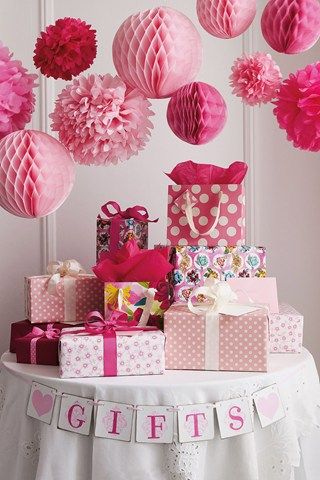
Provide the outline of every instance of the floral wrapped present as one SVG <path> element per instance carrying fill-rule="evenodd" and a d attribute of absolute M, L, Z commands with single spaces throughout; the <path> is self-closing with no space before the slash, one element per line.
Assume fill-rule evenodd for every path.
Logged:
<path fill-rule="evenodd" d="M 59 329 L 51 327 L 45 330 L 38 327 L 33 326 L 32 330 L 26 335 L 16 339 L 14 343 L 16 351 L 17 361 L 19 363 L 49 365 L 58 365 L 58 351 L 59 339 L 61 331 Z"/>
<path fill-rule="evenodd" d="M 164 354 L 165 336 L 161 331 L 153 327 L 139 327 L 136 322 L 128 322 L 126 315 L 115 312 L 109 320 L 105 321 L 101 315 L 94 311 L 89 316 L 85 328 L 64 329 L 60 341 L 59 359 L 60 363 L 60 374 L 61 378 L 87 377 L 163 374 L 165 366 L 164 361 Z"/>
<path fill-rule="evenodd" d="M 148 222 L 156 222 L 159 220 L 149 220 L 148 212 L 144 207 L 140 206 L 131 207 L 124 211 L 121 210 L 118 203 L 111 201 L 100 207 L 105 217 L 98 215 L 97 220 L 97 260 L 102 252 L 113 252 L 121 248 L 128 240 L 133 239 L 136 241 L 139 248 L 144 249 L 148 247 Z M 114 207 L 114 212 L 110 211 L 110 207 Z"/>
<path fill-rule="evenodd" d="M 203 285 L 206 279 L 228 280 L 229 278 L 240 277 L 266 277 L 266 247 L 244 246 L 230 246 L 224 247 L 218 246 L 212 247 L 198 246 L 186 246 L 174 247 L 171 259 L 174 269 L 171 276 L 174 294 L 174 301 L 187 301 L 193 288 Z"/>
<path fill-rule="evenodd" d="M 270 347 L 270 353 L 301 353 L 302 349 L 303 335 L 303 329 L 304 317 L 291 306 L 283 303 L 279 305 L 279 313 L 271 313 L 269 316 Z"/>
<path fill-rule="evenodd" d="M 268 365 L 269 342 L 268 323 L 268 310 L 254 305 L 240 305 L 226 302 L 226 296 L 224 290 L 230 288 L 227 282 L 219 282 L 216 288 L 209 294 L 204 290 L 208 287 L 201 287 L 195 290 L 194 294 L 208 295 L 210 299 L 214 299 L 214 308 L 207 304 L 196 305 L 181 303 L 175 303 L 166 311 L 164 319 L 164 330 L 166 337 L 166 369 L 246 371 L 253 371 L 262 372 L 267 371 Z"/>
<path fill-rule="evenodd" d="M 25 293 L 26 317 L 33 323 L 52 323 L 56 322 L 75 323 L 83 323 L 87 312 L 96 309 L 103 309 L 104 301 L 104 286 L 102 282 L 93 275 L 85 274 L 79 263 L 74 260 L 68 260 L 64 262 L 52 262 L 48 267 L 48 275 L 25 277 Z"/>

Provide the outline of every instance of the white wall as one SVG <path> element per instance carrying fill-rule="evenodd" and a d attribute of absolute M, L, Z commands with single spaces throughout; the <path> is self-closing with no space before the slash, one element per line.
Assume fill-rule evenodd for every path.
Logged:
<path fill-rule="evenodd" d="M 277 129 L 270 107 L 257 108 L 252 124 L 252 115 L 244 112 L 240 101 L 232 96 L 228 81 L 232 62 L 243 51 L 243 45 L 253 44 L 254 48 L 265 48 L 265 42 L 255 33 L 259 31 L 259 17 L 251 35 L 227 41 L 215 39 L 205 32 L 197 23 L 194 0 L 172 0 L 159 3 L 178 9 L 190 17 L 199 29 L 204 44 L 204 61 L 198 79 L 213 84 L 223 95 L 228 105 L 229 119 L 224 131 L 213 142 L 201 147 L 189 145 L 178 140 L 167 126 L 165 115 L 167 100 L 152 100 L 155 115 L 152 137 L 144 152 L 117 167 L 77 167 L 77 181 L 69 198 L 57 213 L 46 220 L 32 221 L 15 218 L 3 211 L 0 212 L 0 246 L 1 270 L 0 293 L 2 326 L 0 342 L 0 351 L 7 349 L 10 322 L 23 319 L 23 276 L 42 272 L 48 259 L 78 258 L 88 269 L 95 261 L 95 218 L 101 204 L 110 199 L 116 199 L 124 207 L 138 203 L 146 205 L 152 216 L 160 216 L 159 223 L 151 226 L 150 243 L 165 241 L 166 208 L 166 187 L 168 182 L 163 172 L 171 170 L 177 162 L 189 159 L 201 162 L 213 162 L 225 167 L 234 160 L 245 160 L 253 164 L 248 182 L 249 194 L 249 226 L 248 239 L 268 246 L 270 272 L 278 277 L 281 296 L 299 307 L 306 315 L 306 344 L 315 350 L 319 334 L 317 319 L 317 302 L 316 265 L 319 261 L 316 252 L 318 227 L 316 220 L 319 216 L 316 208 L 318 199 L 316 185 L 319 169 L 315 155 L 295 151 L 285 140 L 284 134 Z M 0 38 L 33 72 L 32 53 L 35 41 L 40 29 L 57 18 L 67 16 L 79 17 L 93 25 L 98 33 L 98 56 L 90 71 L 98 73 L 115 73 L 111 53 L 112 39 L 119 25 L 130 13 L 158 6 L 158 1 L 144 0 L 108 2 L 104 0 L 42 0 L 6 1 L 0 3 Z M 47 116 L 52 110 L 53 102 L 64 83 L 41 79 L 38 104 L 32 127 L 45 129 L 48 124 Z M 315 47 L 307 56 L 281 57 L 279 61 L 285 73 L 316 58 L 317 51 Z M 303 171 L 305 164 L 311 170 L 306 175 Z"/>

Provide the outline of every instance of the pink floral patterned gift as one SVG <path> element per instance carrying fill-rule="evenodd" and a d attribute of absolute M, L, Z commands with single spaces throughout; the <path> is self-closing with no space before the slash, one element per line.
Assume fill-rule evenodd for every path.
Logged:
<path fill-rule="evenodd" d="M 92 323 L 88 322 L 84 328 L 72 328 L 64 329 L 60 341 L 59 357 L 60 367 L 60 374 L 61 378 L 142 375 L 164 374 L 165 360 L 164 352 L 165 338 L 164 333 L 154 327 L 139 327 L 127 321 L 126 315 L 117 318 L 117 314 L 107 321 L 96 312 L 92 312 L 91 319 L 97 319 Z"/>
<path fill-rule="evenodd" d="M 303 335 L 303 327 L 304 317 L 291 306 L 283 303 L 279 305 L 279 313 L 271 313 L 269 316 L 270 344 L 270 353 L 301 353 L 302 349 Z"/>

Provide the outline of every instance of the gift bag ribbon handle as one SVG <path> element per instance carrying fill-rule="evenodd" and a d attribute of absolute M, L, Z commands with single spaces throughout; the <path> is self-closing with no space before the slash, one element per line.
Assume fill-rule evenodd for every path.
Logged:
<path fill-rule="evenodd" d="M 215 220 L 213 224 L 208 230 L 204 232 L 200 232 L 196 227 L 194 223 L 193 212 L 193 207 L 195 204 L 192 200 L 190 191 L 188 189 L 185 193 L 185 198 L 186 202 L 185 207 L 185 214 L 188 221 L 188 223 L 192 232 L 197 235 L 201 235 L 206 236 L 211 234 L 215 229 L 218 223 L 220 216 L 221 207 L 222 199 L 222 193 L 220 190 L 219 195 L 219 200 L 217 208 L 217 212 Z"/>

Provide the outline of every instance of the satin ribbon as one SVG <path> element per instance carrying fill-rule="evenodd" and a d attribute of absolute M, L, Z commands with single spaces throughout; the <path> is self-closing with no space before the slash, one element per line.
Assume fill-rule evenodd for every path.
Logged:
<path fill-rule="evenodd" d="M 219 200 L 217 208 L 217 212 L 215 220 L 213 224 L 207 231 L 201 232 L 197 229 L 194 223 L 193 214 L 193 208 L 198 202 L 196 198 L 192 194 L 188 188 L 182 195 L 175 200 L 175 205 L 179 207 L 186 216 L 189 226 L 192 232 L 197 235 L 206 236 L 211 234 L 215 229 L 218 223 L 220 216 L 221 207 L 222 199 L 222 193 L 220 190 L 219 196 Z"/>
<path fill-rule="evenodd" d="M 139 326 L 136 320 L 127 321 L 127 314 L 118 311 L 114 311 L 109 319 L 105 319 L 98 310 L 87 313 L 84 329 L 68 331 L 62 331 L 61 336 L 66 334 L 93 335 L 103 335 L 104 372 L 104 376 L 117 376 L 117 353 L 116 332 L 154 331 L 158 329 L 155 327 L 147 327 Z"/>
<path fill-rule="evenodd" d="M 37 364 L 37 350 L 36 346 L 39 339 L 43 338 L 52 339 L 56 339 L 60 337 L 60 333 L 59 329 L 53 328 L 54 327 L 48 323 L 47 330 L 43 330 L 38 327 L 33 327 L 31 331 L 26 335 L 22 338 L 30 341 L 30 364 Z"/>
<path fill-rule="evenodd" d="M 124 219 L 130 219 L 132 218 L 138 221 L 152 223 L 158 222 L 159 219 L 151 220 L 149 218 L 149 214 L 146 208 L 142 206 L 138 205 L 122 210 L 117 202 L 113 201 L 110 201 L 101 207 L 102 212 L 106 215 L 107 219 L 112 220 L 110 224 L 110 237 L 109 248 L 111 253 L 118 249 L 118 246 L 120 230 L 121 221 Z M 112 212 L 110 209 L 111 206 L 116 211 Z"/>

